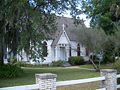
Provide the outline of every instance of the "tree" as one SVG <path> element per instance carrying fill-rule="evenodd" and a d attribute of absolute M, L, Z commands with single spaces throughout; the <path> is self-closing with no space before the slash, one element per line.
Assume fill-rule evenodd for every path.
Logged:
<path fill-rule="evenodd" d="M 115 62 L 115 42 L 113 41 L 116 41 L 111 38 L 113 37 L 107 37 L 107 40 L 104 42 L 103 47 L 103 53 L 104 51 L 103 56 L 104 63 L 111 63 Z"/>
<path fill-rule="evenodd" d="M 120 19 L 120 1 L 118 0 L 111 0 L 113 1 L 109 0 L 82 0 L 82 11 L 87 14 L 88 18 L 91 18 L 91 23 L 89 24 L 93 27 L 100 27 L 104 30 L 106 34 L 110 34 L 110 35 L 115 33 L 115 31 L 116 31 L 120 28 L 117 28 L 117 25 L 119 25 Z"/>
<path fill-rule="evenodd" d="M 95 29 L 91 28 L 82 28 L 78 30 L 79 42 L 83 44 L 86 48 L 88 52 L 95 54 L 91 56 L 91 59 L 90 59 L 94 67 L 94 68 L 99 70 L 100 69 L 98 65 L 97 67 L 97 64 L 94 63 L 94 59 L 95 57 L 93 56 L 100 52 L 102 53 L 103 59 L 102 57 L 103 61 L 101 62 L 106 63 L 114 63 L 115 59 L 115 57 L 120 57 L 120 41 L 119 43 L 120 37 L 120 30 L 116 31 L 114 35 L 106 35 L 104 31 L 96 28 L 97 29 L 93 28 Z"/>
<path fill-rule="evenodd" d="M 102 48 L 102 46 L 105 40 L 106 35 L 105 34 L 102 30 L 99 30 L 96 28 L 97 29 L 93 28 L 95 29 L 91 28 L 85 28 L 78 30 L 78 35 L 80 36 L 79 40 L 82 44 L 86 46 L 86 49 L 87 47 L 89 51 L 92 52 L 95 50 L 96 52 L 101 50 Z"/>
<path fill-rule="evenodd" d="M 39 58 L 43 56 L 41 50 L 42 45 L 41 41 L 47 39 L 51 35 L 49 34 L 53 33 L 56 27 L 55 26 L 55 15 L 56 13 L 60 14 L 67 10 L 70 10 L 73 17 L 75 17 L 78 11 L 78 9 L 76 9 L 77 1 L 78 0 L 69 0 L 71 1 L 65 0 L 1 0 L 0 3 L 0 44 L 0 58 L 2 65 L 5 54 L 9 54 L 9 56 L 14 57 L 18 54 L 23 50 L 25 51 L 27 55 L 31 56 L 31 58 Z"/>
<path fill-rule="evenodd" d="M 97 59 L 99 59 L 95 56 L 99 53 L 102 53 L 103 51 L 103 45 L 105 41 L 106 36 L 107 37 L 105 33 L 101 30 L 94 29 L 90 28 L 84 28 L 79 30 L 78 31 L 78 36 L 81 36 L 79 38 L 79 42 L 83 44 L 86 48 L 87 51 L 90 52 L 89 55 L 89 59 L 96 70 L 97 71 L 101 70 L 100 69 L 100 66 L 101 60 L 96 60 L 100 63 L 99 64 L 98 66 L 94 61 Z M 90 54 L 91 53 L 93 54 Z"/>

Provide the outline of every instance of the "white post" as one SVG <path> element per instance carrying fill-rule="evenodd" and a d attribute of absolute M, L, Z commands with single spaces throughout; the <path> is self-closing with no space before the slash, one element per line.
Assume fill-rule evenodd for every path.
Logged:
<path fill-rule="evenodd" d="M 39 84 L 39 90 L 56 90 L 56 81 L 57 75 L 55 74 L 49 73 L 45 73 L 43 74 L 35 74 L 36 79 L 36 83 Z"/>
<path fill-rule="evenodd" d="M 113 69 L 103 69 L 100 71 L 101 75 L 101 76 L 105 76 L 105 80 L 103 81 L 102 82 L 102 87 L 106 88 L 106 90 L 117 90 L 117 71 Z"/>

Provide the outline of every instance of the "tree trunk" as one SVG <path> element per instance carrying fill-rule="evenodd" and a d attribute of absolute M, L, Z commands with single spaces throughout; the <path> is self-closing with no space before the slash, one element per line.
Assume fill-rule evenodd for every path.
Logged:
<path fill-rule="evenodd" d="M 0 57 L 0 64 L 3 65 L 4 63 L 4 55 L 2 51 L 1 50 Z"/>
<path fill-rule="evenodd" d="M 4 63 L 4 52 L 3 43 L 1 41 L 0 45 L 1 43 L 0 48 L 0 64 L 3 65 Z"/>
<path fill-rule="evenodd" d="M 91 62 L 93 66 L 96 71 L 100 71 L 100 68 L 94 63 L 93 59 L 93 55 L 92 54 L 92 59 L 90 59 Z"/>
<path fill-rule="evenodd" d="M 3 32 L 1 36 L 0 34 L 0 42 L 1 40 L 0 45 L 0 64 L 2 64 L 3 66 L 4 62 L 4 37 Z"/>
<path fill-rule="evenodd" d="M 0 21 L 0 64 L 3 65 L 4 63 L 4 53 L 5 55 L 4 50 L 5 42 L 4 38 L 5 34 L 5 22 L 6 24 L 4 16 Z"/>

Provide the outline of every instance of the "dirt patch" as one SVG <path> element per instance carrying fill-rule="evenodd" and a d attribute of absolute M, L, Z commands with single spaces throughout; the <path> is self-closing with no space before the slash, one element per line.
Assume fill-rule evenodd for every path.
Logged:
<path fill-rule="evenodd" d="M 89 83 L 81 84 L 77 85 L 79 84 L 75 85 L 72 85 L 68 86 L 58 87 L 57 90 L 95 90 L 100 88 L 100 84 L 102 83 L 98 82 L 92 82 L 94 83 Z"/>

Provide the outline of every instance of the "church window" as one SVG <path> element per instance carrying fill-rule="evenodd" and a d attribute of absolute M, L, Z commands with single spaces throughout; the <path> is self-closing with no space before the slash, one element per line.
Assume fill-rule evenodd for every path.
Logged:
<path fill-rule="evenodd" d="M 69 55 L 71 58 L 71 45 L 69 48 Z"/>
<path fill-rule="evenodd" d="M 89 56 L 89 51 L 87 47 L 86 50 L 86 56 Z"/>
<path fill-rule="evenodd" d="M 42 47 L 42 55 L 45 57 L 47 57 L 48 53 L 47 52 L 47 44 L 44 40 Z"/>
<path fill-rule="evenodd" d="M 77 47 L 77 56 L 80 56 L 80 44 L 78 44 Z"/>

